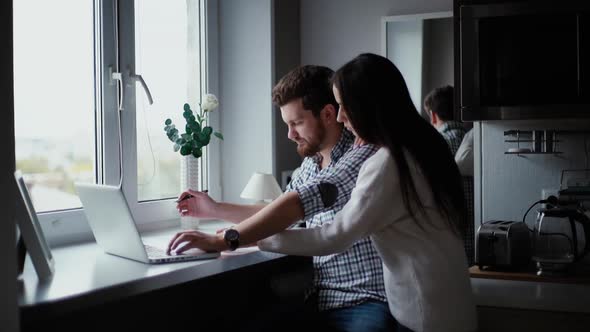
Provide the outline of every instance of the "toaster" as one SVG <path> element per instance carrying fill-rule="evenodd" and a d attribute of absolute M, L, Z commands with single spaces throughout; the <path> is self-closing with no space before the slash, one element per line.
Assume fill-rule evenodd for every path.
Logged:
<path fill-rule="evenodd" d="M 482 224 L 477 231 L 476 242 L 475 264 L 481 269 L 485 267 L 492 268 L 514 268 L 523 267 L 529 264 L 531 260 L 531 238 L 528 227 L 524 222 L 512 221 L 493 220 Z"/>

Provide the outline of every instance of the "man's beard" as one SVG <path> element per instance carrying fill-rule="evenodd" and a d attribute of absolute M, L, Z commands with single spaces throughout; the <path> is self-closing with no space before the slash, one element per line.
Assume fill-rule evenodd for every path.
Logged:
<path fill-rule="evenodd" d="M 320 152 L 322 143 L 325 138 L 325 129 L 321 124 L 316 131 L 315 140 L 311 141 L 307 141 L 302 145 L 297 145 L 297 150 L 298 154 L 302 157 L 310 157 L 315 155 Z"/>

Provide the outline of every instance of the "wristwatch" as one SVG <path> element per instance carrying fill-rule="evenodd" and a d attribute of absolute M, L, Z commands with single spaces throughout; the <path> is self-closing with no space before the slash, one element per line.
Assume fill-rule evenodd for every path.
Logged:
<path fill-rule="evenodd" d="M 224 235 L 224 239 L 230 251 L 232 251 L 236 250 L 239 246 L 239 232 L 232 228 L 230 228 L 225 231 Z"/>

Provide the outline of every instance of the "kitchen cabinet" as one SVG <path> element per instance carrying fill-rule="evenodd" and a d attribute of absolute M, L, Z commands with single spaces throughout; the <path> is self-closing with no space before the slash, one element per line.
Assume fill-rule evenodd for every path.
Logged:
<path fill-rule="evenodd" d="M 590 118 L 590 56 L 588 49 L 590 42 L 589 26 L 590 4 L 582 3 L 549 1 L 527 2 L 488 2 L 460 1 L 455 13 L 459 15 L 459 23 L 454 26 L 460 38 L 456 56 L 460 57 L 460 69 L 456 74 L 460 87 L 459 100 L 462 119 L 466 121 L 541 119 L 558 118 Z"/>
<path fill-rule="evenodd" d="M 577 332 L 587 332 L 590 328 L 590 314 L 550 311 L 503 308 L 478 306 L 477 309 L 479 327 L 477 332 L 523 332 L 527 331 L 544 332 L 554 332 L 558 331 Z"/>

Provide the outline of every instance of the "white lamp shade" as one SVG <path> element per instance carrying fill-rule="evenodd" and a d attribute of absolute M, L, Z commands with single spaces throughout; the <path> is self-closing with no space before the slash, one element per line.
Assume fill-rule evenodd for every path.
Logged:
<path fill-rule="evenodd" d="M 268 200 L 272 200 L 278 197 L 283 193 L 276 180 L 271 174 L 268 174 L 256 172 L 251 177 L 248 182 L 246 186 L 243 190 L 240 196 L 241 198 L 257 200 L 258 201 Z"/>

